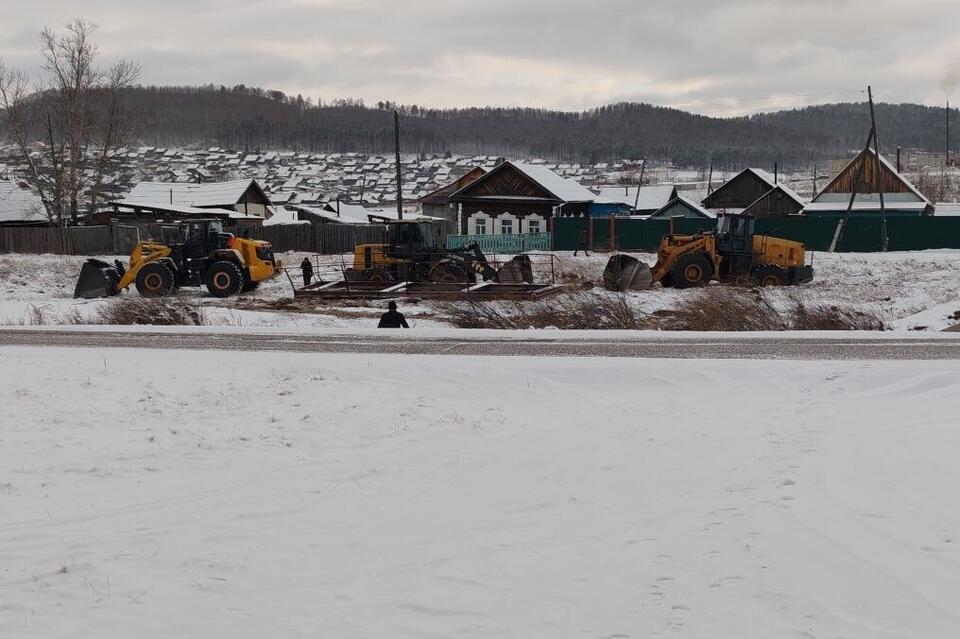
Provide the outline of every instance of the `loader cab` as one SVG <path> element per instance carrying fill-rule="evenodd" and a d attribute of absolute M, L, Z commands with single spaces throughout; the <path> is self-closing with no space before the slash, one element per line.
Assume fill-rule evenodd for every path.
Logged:
<path fill-rule="evenodd" d="M 388 225 L 388 241 L 389 249 L 393 257 L 402 257 L 411 258 L 417 255 L 427 255 L 436 253 L 442 250 L 444 242 L 441 225 L 428 220 L 392 220 Z"/>
<path fill-rule="evenodd" d="M 719 214 L 716 229 L 716 249 L 722 258 L 720 267 L 721 275 L 728 277 L 748 273 L 754 268 L 754 249 L 755 217 L 738 214 Z"/>
<path fill-rule="evenodd" d="M 753 238 L 755 230 L 755 218 L 738 214 L 718 214 L 716 233 L 717 247 L 721 252 L 742 253 L 752 253 L 753 247 Z"/>
<path fill-rule="evenodd" d="M 186 257 L 191 258 L 205 257 L 214 250 L 225 248 L 231 235 L 224 232 L 222 222 L 218 220 L 208 219 L 204 220 L 191 220 L 183 223 L 184 243 L 184 252 Z"/>

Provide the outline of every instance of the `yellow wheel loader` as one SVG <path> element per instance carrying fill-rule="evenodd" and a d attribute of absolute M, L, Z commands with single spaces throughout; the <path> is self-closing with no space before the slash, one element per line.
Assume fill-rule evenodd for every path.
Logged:
<path fill-rule="evenodd" d="M 811 281 L 813 277 L 812 265 L 806 265 L 806 251 L 803 243 L 765 235 L 759 235 L 754 232 L 755 218 L 737 214 L 720 214 L 715 231 L 688 235 L 670 234 L 663 236 L 659 245 L 657 262 L 652 268 L 631 256 L 620 254 L 611 257 L 604 272 L 604 284 L 607 289 L 621 291 L 647 289 L 656 281 L 665 287 L 687 288 L 706 285 L 710 280 L 727 281 L 749 281 L 761 286 L 797 285 Z"/>
<path fill-rule="evenodd" d="M 393 282 L 476 283 L 478 276 L 484 281 L 502 283 L 533 283 L 533 273 L 530 258 L 525 255 L 516 256 L 499 269 L 493 267 L 477 244 L 457 249 L 446 249 L 441 222 L 421 219 L 397 220 L 380 219 L 387 225 L 388 241 L 384 244 L 359 244 L 355 246 L 352 268 L 344 269 L 344 279 L 349 282 Z"/>
<path fill-rule="evenodd" d="M 90 259 L 83 266 L 75 290 L 74 298 L 94 298 L 115 296 L 133 284 L 143 297 L 158 297 L 170 295 L 181 286 L 206 286 L 212 296 L 225 297 L 254 289 L 263 281 L 282 272 L 282 264 L 275 259 L 271 245 L 266 241 L 241 239 L 223 231 L 222 224 L 216 220 L 192 220 L 181 224 L 184 241 L 170 244 L 151 241 L 138 242 L 131 253 L 128 266 L 124 267 L 118 260 L 112 265 L 101 260 Z"/>

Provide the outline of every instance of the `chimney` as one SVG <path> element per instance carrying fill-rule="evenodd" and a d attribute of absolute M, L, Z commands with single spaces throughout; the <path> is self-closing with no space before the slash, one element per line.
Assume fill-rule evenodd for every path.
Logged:
<path fill-rule="evenodd" d="M 775 161 L 774 166 L 774 180 L 775 186 L 778 182 L 778 165 Z"/>
<path fill-rule="evenodd" d="M 899 174 L 901 171 L 901 147 L 898 146 L 896 152 L 896 169 Z"/>

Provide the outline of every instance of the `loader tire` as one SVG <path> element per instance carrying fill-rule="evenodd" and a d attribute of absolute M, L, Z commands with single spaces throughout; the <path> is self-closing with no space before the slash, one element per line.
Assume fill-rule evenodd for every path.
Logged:
<path fill-rule="evenodd" d="M 174 273 L 169 266 L 161 262 L 154 262 L 143 265 L 137 274 L 135 280 L 135 286 L 142 297 L 148 298 L 169 296 L 175 291 L 176 285 Z"/>
<path fill-rule="evenodd" d="M 660 282 L 662 287 L 669 288 L 674 286 L 673 278 L 671 273 L 667 273 L 662 276 Z"/>
<path fill-rule="evenodd" d="M 260 283 L 259 281 L 245 280 L 242 290 L 244 292 L 251 292 L 255 290 L 259 287 Z"/>
<path fill-rule="evenodd" d="M 789 277 L 787 272 L 782 268 L 776 265 L 769 264 L 756 268 L 751 275 L 756 284 L 761 287 L 774 286 L 786 286 L 789 282 Z"/>
<path fill-rule="evenodd" d="M 671 272 L 674 287 L 682 289 L 708 285 L 713 273 L 713 267 L 710 261 L 704 254 L 693 254 L 680 257 Z"/>
<path fill-rule="evenodd" d="M 205 273 L 205 284 L 211 295 L 222 298 L 234 295 L 241 291 L 245 283 L 245 279 L 239 266 L 229 261 L 218 261 L 211 265 Z"/>

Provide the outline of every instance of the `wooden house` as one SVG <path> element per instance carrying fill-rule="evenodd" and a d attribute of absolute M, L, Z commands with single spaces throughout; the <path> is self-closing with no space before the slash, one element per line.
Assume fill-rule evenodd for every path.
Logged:
<path fill-rule="evenodd" d="M 755 202 L 777 185 L 777 179 L 765 170 L 754 168 L 747 168 L 731 178 L 703 199 L 701 203 L 706 209 L 723 210 L 733 213 L 739 213 Z"/>
<path fill-rule="evenodd" d="M 457 213 L 456 205 L 450 201 L 450 196 L 476 180 L 486 174 L 486 170 L 479 166 L 476 166 L 460 177 L 429 193 L 419 199 L 423 215 L 448 219 L 448 231 L 453 232 L 456 227 Z"/>
<path fill-rule="evenodd" d="M 487 173 L 450 195 L 449 201 L 457 205 L 457 225 L 461 234 L 513 234 L 546 232 L 551 219 L 557 216 L 586 216 L 588 204 L 597 196 L 575 181 L 564 178 L 544 166 L 505 161 L 496 166 Z"/>
<path fill-rule="evenodd" d="M 795 191 L 782 183 L 778 183 L 772 188 L 744 209 L 742 213 L 758 218 L 779 218 L 800 214 L 806 203 Z"/>
<path fill-rule="evenodd" d="M 856 215 L 871 215 L 880 213 L 880 194 L 876 187 L 878 176 L 883 193 L 884 209 L 887 214 L 913 216 L 933 214 L 934 205 L 884 158 L 870 150 L 863 150 L 804 207 L 804 213 L 810 215 L 844 215 L 850 207 L 850 213 Z M 850 203 L 853 192 L 856 193 L 851 208 Z"/>

